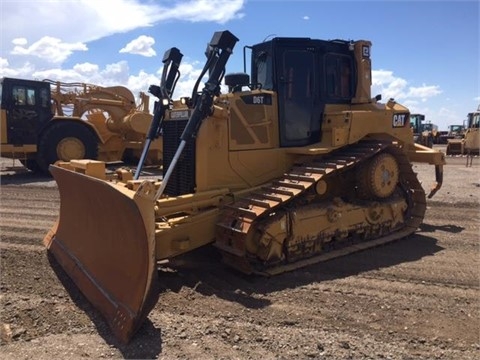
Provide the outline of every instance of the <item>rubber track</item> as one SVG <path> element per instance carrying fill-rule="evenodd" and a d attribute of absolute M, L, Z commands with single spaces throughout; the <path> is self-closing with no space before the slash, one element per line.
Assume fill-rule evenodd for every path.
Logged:
<path fill-rule="evenodd" d="M 305 164 L 293 166 L 291 170 L 278 179 L 260 188 L 237 200 L 223 209 L 221 219 L 216 225 L 216 239 L 215 246 L 221 251 L 225 262 L 243 272 L 248 273 L 259 273 L 265 275 L 273 275 L 345 255 L 390 242 L 407 236 L 415 232 L 423 220 L 426 208 L 426 202 L 425 193 L 415 174 L 409 161 L 404 152 L 391 142 L 362 141 L 357 144 L 346 147 L 331 153 L 330 155 L 315 159 Z M 350 169 L 362 162 L 387 149 L 397 158 L 402 183 L 407 189 L 409 207 L 407 211 L 405 226 L 398 230 L 385 236 L 336 249 L 294 262 L 274 266 L 260 271 L 250 264 L 245 247 L 247 237 L 250 231 L 263 231 L 257 226 L 259 221 L 269 215 L 280 210 L 293 199 L 297 198 L 315 186 L 317 182 L 336 173 Z M 227 244 L 236 244 L 233 247 Z"/>

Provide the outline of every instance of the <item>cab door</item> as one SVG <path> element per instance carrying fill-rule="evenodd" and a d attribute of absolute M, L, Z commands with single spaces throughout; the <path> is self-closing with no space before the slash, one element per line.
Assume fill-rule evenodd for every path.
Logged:
<path fill-rule="evenodd" d="M 38 135 L 45 124 L 51 120 L 53 116 L 51 108 L 50 85 L 45 82 L 16 79 L 4 78 L 2 84 L 2 100 L 1 104 L 2 112 L 2 128 L 4 128 L 6 133 L 6 138 L 2 137 L 2 143 L 6 142 L 7 144 L 18 145 L 36 144 Z"/>
<path fill-rule="evenodd" d="M 322 115 L 322 111 L 320 106 L 318 86 L 316 82 L 316 54 L 313 47 L 306 46 L 291 46 L 279 44 L 276 50 L 277 86 L 279 107 L 280 147 L 302 146 L 319 141 L 320 126 Z"/>

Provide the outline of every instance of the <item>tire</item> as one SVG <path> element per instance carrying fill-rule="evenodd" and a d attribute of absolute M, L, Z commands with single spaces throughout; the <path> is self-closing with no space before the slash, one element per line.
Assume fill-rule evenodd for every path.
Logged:
<path fill-rule="evenodd" d="M 65 161 L 69 161 L 73 159 L 98 159 L 98 141 L 96 135 L 84 124 L 68 121 L 55 121 L 52 125 L 45 129 L 40 138 L 38 146 L 37 161 L 42 172 L 49 174 L 48 166 L 59 160 Z"/>

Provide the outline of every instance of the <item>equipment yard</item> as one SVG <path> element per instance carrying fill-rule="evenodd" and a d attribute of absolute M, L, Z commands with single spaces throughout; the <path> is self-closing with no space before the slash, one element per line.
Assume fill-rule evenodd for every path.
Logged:
<path fill-rule="evenodd" d="M 242 275 L 222 264 L 216 249 L 210 246 L 187 253 L 175 265 L 159 273 L 160 297 L 148 318 L 128 345 L 121 344 L 112 334 L 108 325 L 48 254 L 42 241 L 59 214 L 59 195 L 54 179 L 30 173 L 16 160 L 1 159 L 1 348 L 2 359 L 78 359 L 82 358 L 181 359 L 477 359 L 480 352 L 480 212 L 480 160 L 476 156 L 471 167 L 465 167 L 465 157 L 447 157 L 443 186 L 433 198 L 428 200 L 424 222 L 414 235 L 389 244 L 268 278 Z M 413 168 L 427 193 L 435 179 L 432 165 L 414 163 Z"/>

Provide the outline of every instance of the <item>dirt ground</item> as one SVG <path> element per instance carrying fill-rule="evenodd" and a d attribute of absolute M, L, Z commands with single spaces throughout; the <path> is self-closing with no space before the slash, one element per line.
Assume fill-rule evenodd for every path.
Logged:
<path fill-rule="evenodd" d="M 26 172 L 19 163 L 6 159 L 1 160 L 1 193 L 0 214 L 1 234 L 0 355 L 2 359 L 83 359 L 87 358 L 174 359 L 477 359 L 480 354 L 480 159 L 476 158 L 472 167 L 465 167 L 465 158 L 447 158 L 443 187 L 428 203 L 427 213 L 423 224 L 416 234 L 400 241 L 270 278 L 242 276 L 224 267 L 214 249 L 208 247 L 189 254 L 185 268 L 160 274 L 160 300 L 130 344 L 122 345 L 112 336 L 107 325 L 46 252 L 42 240 L 58 214 L 59 198 L 54 180 Z M 414 169 L 427 190 L 435 179 L 433 166 L 415 164 Z"/>

